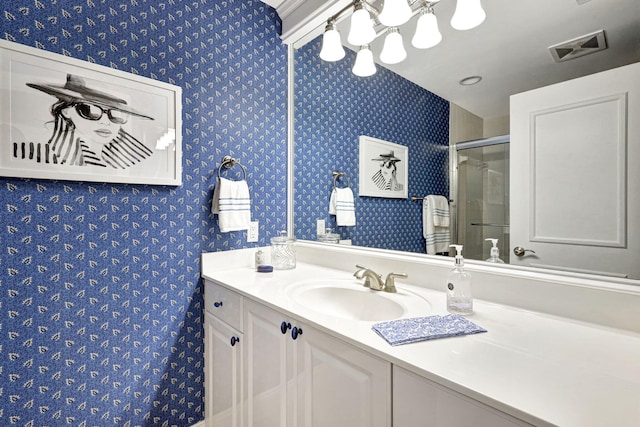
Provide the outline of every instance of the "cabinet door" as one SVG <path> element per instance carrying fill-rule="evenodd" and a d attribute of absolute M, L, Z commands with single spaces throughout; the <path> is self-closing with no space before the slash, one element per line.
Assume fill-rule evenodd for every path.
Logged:
<path fill-rule="evenodd" d="M 295 406 L 297 410 L 296 427 L 391 427 L 391 364 L 375 357 L 344 342 L 307 326 L 302 326 L 303 332 L 296 341 L 296 351 L 297 389 Z"/>
<path fill-rule="evenodd" d="M 206 427 L 241 427 L 241 422 L 241 347 L 243 339 L 242 335 L 209 313 L 205 311 L 205 394 L 206 402 L 205 407 Z"/>
<path fill-rule="evenodd" d="M 290 359 L 291 345 L 289 322 L 283 315 L 262 305 L 247 301 L 245 305 L 245 321 L 244 366 L 245 418 L 247 427 L 287 427 L 287 384 L 292 372 L 287 366 Z M 285 321 L 285 334 L 281 333 L 281 327 Z"/>
<path fill-rule="evenodd" d="M 484 427 L 531 427 L 531 425 L 502 412 L 453 391 L 447 389 L 403 369 L 393 366 L 393 427 L 461 427 L 465 426 Z"/>

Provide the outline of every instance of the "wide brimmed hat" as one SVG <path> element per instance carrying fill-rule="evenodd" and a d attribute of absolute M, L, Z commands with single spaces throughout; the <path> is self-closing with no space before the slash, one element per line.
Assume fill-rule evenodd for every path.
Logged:
<path fill-rule="evenodd" d="M 381 154 L 380 153 L 379 158 L 371 159 L 373 161 L 386 161 L 395 162 L 399 162 L 402 160 L 399 158 L 395 157 L 394 152 L 392 149 L 388 154 Z"/>
<path fill-rule="evenodd" d="M 44 92 L 66 102 L 84 102 L 125 112 L 132 115 L 147 119 L 153 120 L 153 118 L 140 113 L 128 106 L 126 101 L 122 99 L 106 93 L 87 87 L 83 78 L 71 74 L 67 74 L 67 79 L 64 86 L 49 84 L 43 84 L 27 83 L 27 86 Z"/>

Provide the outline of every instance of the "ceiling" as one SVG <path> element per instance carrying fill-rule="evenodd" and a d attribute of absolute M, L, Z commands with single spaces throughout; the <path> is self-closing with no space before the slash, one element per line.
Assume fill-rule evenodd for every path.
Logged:
<path fill-rule="evenodd" d="M 436 94 L 485 119 L 509 115 L 509 95 L 635 62 L 640 61 L 640 0 L 482 0 L 487 17 L 480 26 L 468 31 L 455 31 L 449 23 L 455 7 L 455 0 L 442 0 L 433 7 L 444 39 L 440 44 L 430 49 L 420 50 L 413 48 L 410 42 L 417 21 L 415 17 L 400 29 L 409 57 L 399 64 L 384 66 Z M 608 49 L 560 63 L 555 62 L 548 48 L 552 46 L 600 30 L 604 30 Z M 474 86 L 461 86 L 458 82 L 464 77 L 482 75 L 482 81 Z M 344 19 L 339 26 L 344 45 L 357 50 L 346 42 L 350 19 Z M 378 37 L 371 45 L 377 62 L 384 37 Z M 380 10 L 379 0 L 373 4 Z"/>

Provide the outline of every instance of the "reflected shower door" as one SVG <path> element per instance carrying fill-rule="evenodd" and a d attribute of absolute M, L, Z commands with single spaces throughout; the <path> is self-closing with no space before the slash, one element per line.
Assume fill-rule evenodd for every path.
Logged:
<path fill-rule="evenodd" d="M 499 238 L 500 257 L 505 263 L 509 263 L 509 227 L 509 136 L 498 137 L 456 144 L 457 197 L 456 226 L 458 243 L 464 245 L 463 256 L 468 259 L 484 260 L 490 257 L 491 242 L 484 240 L 488 238 Z"/>

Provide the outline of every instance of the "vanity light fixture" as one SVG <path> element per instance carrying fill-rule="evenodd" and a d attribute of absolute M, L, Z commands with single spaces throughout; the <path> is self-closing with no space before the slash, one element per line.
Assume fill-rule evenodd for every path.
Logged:
<path fill-rule="evenodd" d="M 374 63 L 373 59 L 373 55 L 370 49 L 369 45 L 362 45 L 358 51 L 354 65 L 352 69 L 352 73 L 360 77 L 367 77 L 375 74 L 377 70 Z"/>
<path fill-rule="evenodd" d="M 434 13 L 431 5 L 427 7 L 423 8 L 417 22 L 416 31 L 412 40 L 412 44 L 415 48 L 422 49 L 426 49 L 434 46 L 440 43 L 442 36 L 439 30 L 438 25 L 437 18 Z"/>
<path fill-rule="evenodd" d="M 454 29 L 461 30 L 466 30 L 474 28 L 481 24 L 486 19 L 486 14 L 481 5 L 481 0 L 457 0 L 456 8 L 453 16 L 451 20 L 451 25 Z"/>
<path fill-rule="evenodd" d="M 390 27 L 396 27 L 405 24 L 413 16 L 413 12 L 407 1 L 408 0 L 384 0 L 384 4 L 381 12 L 379 15 L 379 20 L 381 24 Z"/>
<path fill-rule="evenodd" d="M 340 60 L 346 55 L 340 39 L 340 35 L 336 28 L 335 24 L 331 23 L 332 24 L 327 24 L 323 38 L 322 48 L 320 54 L 320 58 L 324 60 L 324 61 L 333 62 Z"/>
<path fill-rule="evenodd" d="M 351 17 L 351 24 L 348 36 L 348 42 L 355 46 L 365 45 L 375 40 L 376 34 L 370 14 L 363 6 L 364 1 L 359 0 L 354 3 L 354 11 Z"/>
<path fill-rule="evenodd" d="M 354 0 L 327 21 L 324 34 L 320 58 L 331 62 L 341 60 L 345 55 L 336 23 L 351 12 L 350 28 L 347 40 L 351 45 L 359 47 L 355 65 L 352 70 L 357 76 L 369 76 L 375 73 L 375 65 L 369 44 L 378 37 L 386 33 L 384 45 L 379 60 L 388 64 L 394 64 L 403 61 L 407 55 L 399 27 L 410 21 L 413 16 L 419 15 L 411 45 L 419 49 L 425 49 L 435 46 L 442 40 L 433 6 L 442 0 L 384 0 L 383 11 L 379 11 L 365 0 Z M 480 0 L 457 0 L 455 12 L 451 20 L 451 25 L 457 30 L 466 30 L 474 28 L 482 23 L 486 17 Z"/>
<path fill-rule="evenodd" d="M 402 37 L 397 27 L 391 27 L 387 32 L 384 43 L 383 49 L 380 55 L 380 60 L 387 64 L 396 64 L 406 59 L 407 53 L 404 47 Z"/>

